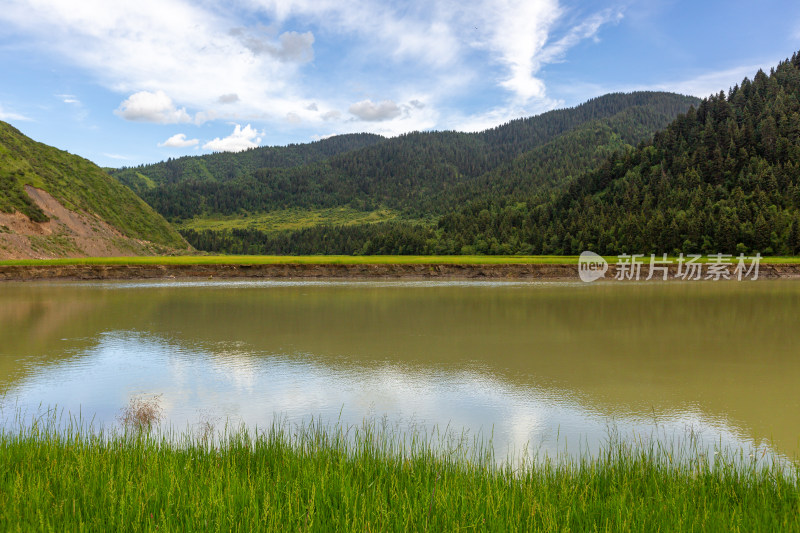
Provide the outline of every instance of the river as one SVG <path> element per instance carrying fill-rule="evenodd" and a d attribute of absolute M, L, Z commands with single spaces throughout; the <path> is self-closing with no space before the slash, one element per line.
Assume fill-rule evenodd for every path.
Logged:
<path fill-rule="evenodd" d="M 800 286 L 797 282 L 609 283 L 302 281 L 155 281 L 147 282 L 67 282 L 5 283 L 0 286 L 0 411 L 5 425 L 55 406 L 104 427 L 118 425 L 119 414 L 133 397 L 158 395 L 166 417 L 161 425 L 179 429 L 244 424 L 265 429 L 277 418 L 291 425 L 312 420 L 349 425 L 372 419 L 404 431 L 432 428 L 492 439 L 497 455 L 594 453 L 613 433 L 670 439 L 699 434 L 707 443 L 795 458 L 800 448 Z"/>

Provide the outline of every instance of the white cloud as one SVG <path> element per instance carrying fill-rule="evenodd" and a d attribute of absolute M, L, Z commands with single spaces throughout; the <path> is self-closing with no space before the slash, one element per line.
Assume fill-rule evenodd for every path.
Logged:
<path fill-rule="evenodd" d="M 238 95 L 235 93 L 224 94 L 219 96 L 217 100 L 219 103 L 226 104 L 236 103 L 240 100 Z"/>
<path fill-rule="evenodd" d="M 80 99 L 79 101 L 75 95 L 65 94 L 60 94 L 62 95 L 55 95 L 62 100 L 62 102 L 67 104 L 80 106 L 81 104 Z"/>
<path fill-rule="evenodd" d="M 260 133 L 249 124 L 243 128 L 238 124 L 236 124 L 233 133 L 227 137 L 223 138 L 216 138 L 203 145 L 203 149 L 221 152 L 237 152 L 257 147 L 261 141 Z"/>
<path fill-rule="evenodd" d="M 385 100 L 379 103 L 374 103 L 370 100 L 363 100 L 350 106 L 348 111 L 363 121 L 384 121 L 398 117 L 401 113 L 400 107 L 394 102 L 390 100 Z"/>
<path fill-rule="evenodd" d="M 186 139 L 186 134 L 180 133 L 172 136 L 163 143 L 158 144 L 159 147 L 173 147 L 180 148 L 194 146 L 199 144 L 199 139 Z"/>
<path fill-rule="evenodd" d="M 508 75 L 499 82 L 505 88 L 512 92 L 517 103 L 524 104 L 532 100 L 547 101 L 546 88 L 541 78 L 537 76 L 544 66 L 562 60 L 567 51 L 585 39 L 595 38 L 603 25 L 620 21 L 622 17 L 622 11 L 608 9 L 590 16 L 585 20 L 572 26 L 561 37 L 553 39 L 565 12 L 557 0 L 507 0 L 491 11 L 489 18 L 489 31 L 484 44 L 497 55 L 498 61 L 507 67 Z M 550 108 L 555 103 L 550 101 Z"/>
<path fill-rule="evenodd" d="M 337 134 L 333 133 L 335 134 L 330 134 L 320 135 L 316 134 L 311 136 L 312 141 L 319 141 L 331 138 L 336 136 Z"/>
<path fill-rule="evenodd" d="M 0 107 L 0 120 L 7 121 L 11 120 L 24 121 L 30 121 L 31 119 L 23 115 L 9 111 L 5 110 L 1 104 Z"/>
<path fill-rule="evenodd" d="M 537 55 L 535 63 L 538 70 L 542 65 L 560 61 L 562 60 L 568 50 L 575 46 L 584 40 L 596 37 L 602 26 L 611 23 L 617 23 L 622 20 L 623 16 L 622 11 L 617 11 L 610 9 L 595 14 L 583 22 L 573 27 L 562 37 L 556 41 L 549 44 L 543 48 L 541 53 Z"/>
<path fill-rule="evenodd" d="M 300 33 L 292 31 L 281 34 L 277 43 L 270 39 L 266 39 L 248 34 L 244 28 L 234 28 L 230 33 L 234 36 L 240 38 L 243 45 L 255 55 L 267 54 L 281 61 L 290 62 L 307 62 L 313 60 L 314 56 L 313 47 L 314 37 L 311 32 Z"/>
<path fill-rule="evenodd" d="M 249 5 L 260 7 L 281 21 L 297 17 L 310 18 L 337 32 L 362 36 L 368 44 L 355 60 L 373 56 L 376 61 L 390 59 L 395 61 L 412 60 L 429 74 L 427 85 L 446 100 L 449 95 L 443 93 L 443 84 L 448 90 L 457 91 L 459 87 L 448 83 L 447 79 L 475 69 L 485 69 L 487 65 L 477 65 L 465 59 L 475 50 L 488 53 L 488 61 L 502 66 L 505 71 L 495 82 L 509 92 L 515 106 L 533 101 L 538 109 L 543 101 L 550 109 L 557 103 L 548 99 L 544 82 L 537 75 L 546 64 L 562 60 L 567 51 L 582 40 L 596 37 L 601 27 L 621 19 L 621 10 L 606 10 L 573 23 L 572 27 L 562 28 L 565 11 L 557 0 L 442 0 L 434 4 L 420 0 L 404 3 L 403 8 L 393 8 L 384 3 L 366 0 L 343 3 L 332 0 L 249 0 Z"/>
<path fill-rule="evenodd" d="M 527 0 L 509 0 L 498 5 L 488 16 L 489 33 L 486 44 L 498 57 L 498 61 L 505 65 L 509 75 L 501 81 L 501 85 L 513 93 L 522 101 L 545 97 L 545 87 L 543 82 L 534 76 L 541 66 L 537 62 L 537 58 L 547 42 L 551 28 L 562 14 L 562 10 L 556 0 L 531 1 Z"/>
<path fill-rule="evenodd" d="M 107 157 L 111 159 L 127 161 L 131 160 L 134 158 L 127 156 L 118 154 L 108 153 L 103 153 L 104 156 Z"/>
<path fill-rule="evenodd" d="M 497 107 L 486 111 L 468 116 L 453 117 L 447 128 L 464 132 L 477 132 L 486 130 L 510 121 L 521 116 L 533 114 L 529 109 L 522 110 L 514 107 Z M 542 111 L 549 110 L 549 105 L 539 110 Z"/>
<path fill-rule="evenodd" d="M 201 125 L 207 122 L 216 120 L 221 118 L 225 118 L 226 115 L 215 110 L 211 110 L 207 111 L 200 111 L 195 114 L 194 121 L 195 125 Z"/>
<path fill-rule="evenodd" d="M 696 96 L 702 98 L 724 91 L 727 93 L 728 89 L 741 82 L 746 76 L 752 80 L 760 68 L 766 69 L 766 65 L 748 65 L 699 75 L 695 77 L 682 80 L 669 81 L 643 86 L 635 87 L 627 90 L 661 90 Z"/>
<path fill-rule="evenodd" d="M 135 93 L 121 103 L 115 113 L 126 120 L 167 124 L 191 122 L 191 118 L 184 108 L 177 109 L 170 97 L 164 92 L 159 90 L 155 92 L 143 91 Z"/>
<path fill-rule="evenodd" d="M 454 102 L 470 98 L 477 82 L 484 93 L 491 84 L 502 92 L 493 102 L 497 109 L 476 110 L 476 117 L 552 108 L 558 103 L 549 97 L 540 71 L 547 65 L 560 60 L 580 41 L 596 37 L 603 26 L 619 19 L 619 11 L 605 11 L 587 17 L 568 19 L 559 0 L 410 0 L 399 6 L 375 0 L 234 0 L 230 5 L 188 0 L 138 0 L 134 2 L 108 2 L 104 0 L 4 0 L 0 23 L 25 37 L 25 41 L 91 73 L 99 83 L 127 98 L 115 112 L 124 119 L 162 123 L 201 123 L 212 120 L 274 124 L 278 129 L 285 128 L 287 117 L 300 119 L 303 128 L 336 129 L 343 133 L 355 128 L 389 134 L 435 127 L 458 120 Z M 346 120 L 341 113 L 349 108 L 356 121 Z M 413 100 L 426 103 L 424 109 L 415 107 Z M 319 82 L 331 72 L 332 83 Z"/>
<path fill-rule="evenodd" d="M 447 0 L 436 5 L 420 0 L 408 2 L 398 9 L 389 4 L 375 0 L 353 0 L 349 2 L 340 2 L 336 0 L 247 0 L 247 4 L 267 12 L 280 23 L 295 16 L 317 21 L 321 26 L 333 32 L 359 37 L 370 43 L 370 48 L 359 50 L 361 56 L 373 53 L 385 53 L 397 60 L 409 59 L 429 65 L 442 66 L 456 61 L 462 45 L 459 34 L 464 33 L 460 25 L 453 25 L 453 14 L 458 12 L 458 4 L 448 5 Z"/>
<path fill-rule="evenodd" d="M 727 93 L 728 89 L 739 83 L 746 77 L 752 80 L 759 69 L 768 70 L 773 63 L 767 59 L 763 64 L 743 66 L 711 72 L 707 72 L 696 76 L 680 79 L 663 81 L 647 84 L 625 85 L 616 85 L 612 86 L 588 83 L 572 83 L 555 88 L 568 99 L 567 105 L 575 105 L 595 97 L 610 93 L 640 91 L 665 91 L 694 96 L 704 98 L 722 91 Z"/>
<path fill-rule="evenodd" d="M 369 100 L 356 103 L 349 107 L 355 107 L 354 111 L 361 113 L 361 118 L 353 114 L 349 119 L 339 115 L 335 110 L 323 113 L 323 115 L 330 113 L 334 117 L 329 119 L 328 124 L 334 123 L 336 127 L 328 130 L 335 129 L 336 134 L 357 133 L 367 131 L 389 137 L 395 136 L 412 131 L 422 131 L 432 129 L 444 123 L 439 111 L 435 107 L 426 103 L 420 106 L 425 98 L 417 93 L 407 94 L 403 101 L 409 102 L 401 104 L 391 101 L 373 102 Z M 382 115 L 397 115 L 390 119 L 381 120 Z M 416 106 L 410 103 L 414 100 L 418 101 Z"/>
<path fill-rule="evenodd" d="M 28 42 L 58 56 L 60 60 L 87 70 L 102 84 L 114 91 L 127 95 L 146 93 L 152 95 L 167 94 L 175 108 L 157 108 L 154 114 L 148 104 L 142 109 L 129 105 L 120 106 L 119 113 L 131 119 L 175 123 L 189 120 L 181 109 L 196 109 L 205 115 L 231 119 L 247 117 L 265 120 L 282 116 L 296 108 L 302 109 L 313 100 L 303 98 L 296 82 L 297 62 L 290 60 L 307 58 L 312 36 L 287 32 L 277 40 L 278 57 L 268 54 L 255 54 L 242 43 L 240 38 L 230 34 L 230 29 L 242 25 L 232 9 L 218 9 L 187 0 L 138 0 L 134 2 L 107 2 L 103 0 L 87 0 L 69 2 L 61 0 L 5 0 L 0 15 L 0 23 L 27 37 Z M 235 101 L 219 102 L 220 95 L 234 95 L 239 98 Z"/>

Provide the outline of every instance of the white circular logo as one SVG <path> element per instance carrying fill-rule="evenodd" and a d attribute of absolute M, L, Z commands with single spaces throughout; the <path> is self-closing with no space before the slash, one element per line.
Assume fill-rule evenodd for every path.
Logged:
<path fill-rule="evenodd" d="M 588 283 L 604 277 L 608 269 L 608 263 L 602 256 L 590 251 L 584 251 L 579 258 L 579 275 L 581 280 Z"/>

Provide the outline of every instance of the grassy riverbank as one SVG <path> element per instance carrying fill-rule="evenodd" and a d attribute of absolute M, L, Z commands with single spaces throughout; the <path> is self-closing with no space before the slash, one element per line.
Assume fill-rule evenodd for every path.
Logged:
<path fill-rule="evenodd" d="M 598 457 L 510 467 L 496 467 L 490 452 L 468 452 L 465 447 L 450 446 L 444 449 L 419 436 L 388 433 L 369 425 L 347 431 L 311 427 L 295 433 L 279 427 L 254 437 L 243 430 L 223 438 L 217 447 L 192 433 L 176 437 L 105 435 L 72 430 L 57 432 L 47 425 L 0 436 L 0 529 L 7 531 L 58 530 L 135 530 L 186 531 L 209 530 L 354 530 L 359 531 L 458 530 L 611 530 L 672 531 L 685 530 L 768 531 L 800 529 L 800 492 L 796 475 L 774 465 L 760 465 L 722 453 L 710 461 L 685 448 L 664 448 L 656 444 L 611 443 Z"/>
<path fill-rule="evenodd" d="M 365 265 L 399 264 L 403 265 L 426 264 L 479 265 L 530 264 L 553 265 L 576 265 L 579 260 L 579 256 L 498 256 L 476 255 L 438 256 L 385 255 L 363 256 L 329 255 L 294 256 L 218 255 L 183 255 L 177 256 L 96 257 L 51 259 L 39 260 L 32 259 L 0 261 L 0 266 L 13 265 L 31 266 L 86 265 L 261 265 L 284 264 L 335 265 L 342 264 Z M 761 264 L 800 264 L 800 257 L 774 257 L 761 258 Z M 604 258 L 612 265 L 619 261 L 615 255 Z M 649 256 L 641 260 L 646 268 L 650 260 Z M 699 262 L 705 263 L 711 260 L 708 256 L 703 256 Z M 736 258 L 731 260 L 735 267 Z M 676 258 L 672 258 L 673 262 L 677 263 Z"/>
<path fill-rule="evenodd" d="M 12 260 L 0 261 L 0 265 L 175 265 L 226 265 L 230 264 L 243 265 L 302 264 L 415 264 L 577 264 L 578 256 L 395 256 L 382 255 L 374 256 L 318 255 L 304 256 L 289 256 L 219 255 L 215 256 L 197 255 L 180 256 L 101 257 L 36 260 Z"/>

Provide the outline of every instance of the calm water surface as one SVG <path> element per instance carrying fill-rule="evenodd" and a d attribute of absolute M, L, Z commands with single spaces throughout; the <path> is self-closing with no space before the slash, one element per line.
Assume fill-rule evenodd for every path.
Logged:
<path fill-rule="evenodd" d="M 0 285 L 0 418 L 6 425 L 15 411 L 30 414 L 55 405 L 108 426 L 116 424 L 121 409 L 135 395 L 160 393 L 168 424 L 180 429 L 206 421 L 268 427 L 276 417 L 295 424 L 314 418 L 354 425 L 374 416 L 398 427 L 447 427 L 473 435 L 493 433 L 498 454 L 519 453 L 524 446 L 550 454 L 563 450 L 595 449 L 608 438 L 610 426 L 625 434 L 687 435 L 688 430 L 728 447 L 763 448 L 796 459 L 800 445 L 800 284 L 790 282 L 626 284 L 389 282 L 234 282 L 38 283 Z"/>

